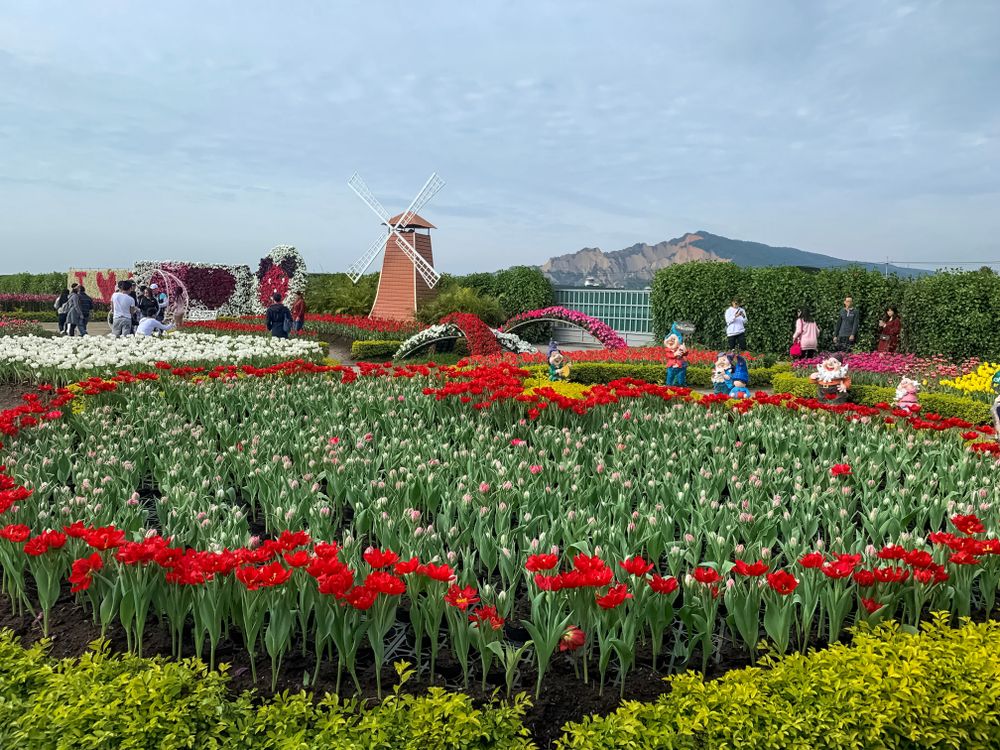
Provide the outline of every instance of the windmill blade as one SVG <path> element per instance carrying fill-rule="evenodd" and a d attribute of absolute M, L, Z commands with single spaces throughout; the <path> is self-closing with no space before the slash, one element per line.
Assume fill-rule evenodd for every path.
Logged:
<path fill-rule="evenodd" d="M 399 219 L 396 223 L 396 228 L 405 228 L 422 207 L 444 186 L 445 181 L 437 175 L 437 172 L 432 174 L 413 200 L 408 208 L 401 214 Z"/>
<path fill-rule="evenodd" d="M 390 216 L 386 210 L 370 190 L 367 185 L 356 171 L 349 180 L 348 185 L 369 207 L 380 219 L 384 223 L 388 225 Z"/>
<path fill-rule="evenodd" d="M 416 250 L 407 237 L 402 234 L 394 225 L 391 229 L 391 233 L 395 235 L 401 250 L 406 254 L 429 287 L 432 288 L 437 284 L 441 276 L 427 260 L 421 255 Z"/>
<path fill-rule="evenodd" d="M 388 238 L 388 234 L 378 236 L 364 254 L 349 267 L 346 273 L 350 278 L 352 283 L 356 283 L 370 265 L 383 249 Z"/>

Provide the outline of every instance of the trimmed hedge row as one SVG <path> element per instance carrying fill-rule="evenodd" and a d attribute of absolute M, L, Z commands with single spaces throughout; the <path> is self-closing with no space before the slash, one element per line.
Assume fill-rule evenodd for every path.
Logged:
<path fill-rule="evenodd" d="M 946 616 L 940 616 L 914 636 L 893 625 L 855 634 L 851 646 L 837 644 L 819 652 L 764 660 L 764 667 L 732 671 L 715 681 L 705 683 L 700 675 L 690 672 L 670 678 L 673 690 L 653 703 L 628 702 L 613 714 L 568 725 L 557 747 L 562 750 L 739 748 L 856 748 L 860 750 L 945 747 L 969 749 L 1000 747 L 1000 622 L 966 623 L 956 630 L 948 627 Z"/>
<path fill-rule="evenodd" d="M 354 360 L 359 361 L 371 361 L 384 362 L 392 359 L 394 355 L 401 345 L 402 341 L 387 340 L 372 340 L 362 341 L 358 340 L 353 342 L 351 346 L 351 355 Z"/>
<path fill-rule="evenodd" d="M 856 631 L 850 645 L 835 644 L 821 651 L 762 659 L 757 667 L 735 670 L 710 683 L 693 671 L 669 678 L 673 690 L 651 703 L 627 701 L 615 713 L 568 724 L 556 745 L 560 750 L 740 748 L 798 749 L 805 748 L 994 748 L 1000 746 L 1000 623 L 993 621 L 951 628 L 946 613 L 925 622 L 919 635 L 892 623 Z M 529 701 L 522 695 L 510 701 L 490 700 L 478 709 L 467 695 L 432 688 L 422 695 L 395 693 L 378 705 L 328 696 L 318 701 L 304 691 L 257 702 L 249 692 L 230 698 L 225 667 L 214 673 L 194 658 L 180 661 L 109 654 L 105 643 L 78 659 L 51 660 L 42 643 L 23 649 L 8 630 L 0 633 L 0 747 L 42 750 L 73 747 L 244 750 L 413 748 L 525 750 L 535 747 L 523 723 Z M 401 684 L 413 674 L 407 664 L 396 664 Z"/>
<path fill-rule="evenodd" d="M 924 393 L 919 396 L 919 400 L 925 412 L 937 413 L 944 417 L 955 417 L 977 425 L 990 423 L 992 419 L 989 404 L 962 396 L 939 393 Z M 777 393 L 789 393 L 800 398 L 815 398 L 817 394 L 817 386 L 807 378 L 797 376 L 789 372 L 778 373 L 773 379 L 772 388 Z M 854 385 L 849 389 L 850 399 L 854 403 L 870 406 L 880 403 L 892 403 L 895 397 L 895 388 L 870 385 Z"/>
<path fill-rule="evenodd" d="M 831 349 L 832 338 L 844 297 L 851 296 L 860 314 L 859 350 L 873 350 L 878 340 L 878 321 L 888 305 L 897 306 L 902 322 L 902 350 L 925 356 L 942 355 L 953 360 L 976 356 L 989 358 L 1000 352 L 1000 328 L 996 324 L 996 310 L 1000 309 L 1000 276 L 987 269 L 965 272 L 943 272 L 905 280 L 856 267 L 817 270 L 792 267 L 741 268 L 731 263 L 695 262 L 673 265 L 657 271 L 653 281 L 650 304 L 656 338 L 661 340 L 674 320 L 689 320 L 697 325 L 696 341 L 705 346 L 719 348 L 726 344 L 724 312 L 733 297 L 738 297 L 748 312 L 747 344 L 755 352 L 788 352 L 798 307 L 809 306 L 820 329 L 819 349 Z"/>

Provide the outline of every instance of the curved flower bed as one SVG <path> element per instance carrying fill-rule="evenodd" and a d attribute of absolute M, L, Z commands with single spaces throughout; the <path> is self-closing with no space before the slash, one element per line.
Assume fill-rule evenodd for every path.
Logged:
<path fill-rule="evenodd" d="M 441 324 L 454 324 L 459 328 L 466 338 L 470 354 L 475 355 L 489 355 L 499 353 L 501 348 L 491 328 L 475 314 L 458 312 L 447 315 L 440 320 Z"/>
<path fill-rule="evenodd" d="M 764 394 L 739 402 L 624 379 L 569 399 L 555 389 L 525 394 L 525 372 L 509 366 L 471 368 L 422 366 L 325 367 L 299 361 L 262 368 L 249 366 L 177 367 L 84 380 L 64 389 L 42 386 L 0 417 L 0 431 L 11 437 L 0 460 L 0 562 L 15 609 L 31 601 L 43 613 L 43 628 L 67 577 L 78 600 L 105 624 L 119 620 L 137 649 L 150 612 L 162 616 L 176 650 L 189 637 L 212 658 L 224 632 L 238 633 L 250 655 L 263 648 L 276 675 L 282 656 L 300 639 L 321 659 L 335 651 L 340 668 L 355 677 L 362 640 L 380 668 L 392 627 L 408 629 L 417 660 L 429 657 L 432 675 L 443 628 L 461 673 L 491 670 L 493 648 L 518 649 L 504 623 L 522 619 L 531 636 L 539 695 L 550 660 L 571 651 L 603 684 L 609 663 L 624 683 L 641 648 L 662 668 L 663 633 L 686 624 L 674 655 L 680 668 L 700 652 L 703 666 L 722 645 L 755 654 L 762 627 L 777 651 L 836 639 L 847 622 L 897 617 L 914 626 L 928 607 L 963 614 L 992 611 L 1000 579 L 1000 496 L 993 459 L 965 450 L 962 431 L 984 438 L 990 430 L 948 420 Z M 123 401 L 156 405 L 156 420 L 136 420 Z M 149 476 L 158 494 L 142 501 L 137 492 Z M 251 514 L 266 526 L 263 538 L 251 532 Z M 685 447 L 683 451 L 648 451 L 652 443 Z"/>
<path fill-rule="evenodd" d="M 490 359 L 504 354 L 528 355 L 537 353 L 535 347 L 514 334 L 491 328 L 475 315 L 466 313 L 456 313 L 442 318 L 440 323 L 427 327 L 410 337 L 401 344 L 394 355 L 395 359 L 403 359 L 435 341 L 465 337 L 468 342 L 470 352 L 474 352 L 476 357 Z"/>
<path fill-rule="evenodd" d="M 500 330 L 509 331 L 534 322 L 558 321 L 572 324 L 580 327 L 603 344 L 606 348 L 611 350 L 627 348 L 627 343 L 610 326 L 598 319 L 577 311 L 559 306 L 553 306 L 520 313 L 512 317 L 501 326 Z"/>

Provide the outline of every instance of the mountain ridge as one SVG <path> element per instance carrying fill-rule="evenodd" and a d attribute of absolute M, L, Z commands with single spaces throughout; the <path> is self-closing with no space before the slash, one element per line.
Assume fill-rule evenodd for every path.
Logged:
<path fill-rule="evenodd" d="M 576 252 L 553 257 L 538 267 L 554 284 L 562 286 L 582 286 L 589 277 L 600 286 L 615 288 L 634 288 L 648 286 L 657 270 L 678 263 L 694 261 L 731 262 L 747 267 L 787 265 L 818 269 L 851 266 L 858 266 L 870 269 L 885 270 L 885 264 L 858 262 L 790 247 L 780 247 L 744 240 L 736 240 L 700 230 L 654 244 L 640 243 L 619 250 L 607 252 L 595 247 L 586 247 Z M 888 272 L 907 277 L 927 273 L 922 271 L 889 265 Z"/>

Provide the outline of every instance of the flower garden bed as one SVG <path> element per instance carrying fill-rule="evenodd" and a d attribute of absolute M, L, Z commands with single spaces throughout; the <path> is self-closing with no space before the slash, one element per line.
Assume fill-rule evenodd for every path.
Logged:
<path fill-rule="evenodd" d="M 325 355 L 325 349 L 314 341 L 246 336 L 215 335 L 202 333 L 184 333 L 153 337 L 126 337 L 114 338 L 102 336 L 41 338 L 30 335 L 7 339 L 0 349 L 0 383 L 46 382 L 61 385 L 93 376 L 109 375 L 123 369 L 155 369 L 158 363 L 168 361 L 176 365 L 201 366 L 223 361 L 234 364 L 267 365 L 298 358 L 319 362 Z"/>
<path fill-rule="evenodd" d="M 287 687 L 315 676 L 342 693 L 367 692 L 391 661 L 405 657 L 418 669 L 419 683 L 496 687 L 592 700 L 591 709 L 612 707 L 618 694 L 653 697 L 658 678 L 693 666 L 711 673 L 752 659 L 764 639 L 780 652 L 838 641 L 845 626 L 895 617 L 914 626 L 932 609 L 986 615 L 993 611 L 1000 572 L 996 462 L 983 446 L 994 446 L 991 427 L 871 406 L 832 406 L 813 399 L 763 395 L 739 402 L 627 379 L 568 393 L 525 381 L 528 373 L 508 365 L 455 368 L 363 366 L 355 370 L 298 362 L 280 366 L 178 367 L 92 379 L 58 390 L 45 385 L 0 419 L 5 444 L 0 455 L 0 561 L 13 618 L 33 607 L 43 627 L 81 607 L 137 651 L 151 638 L 166 653 L 242 659 L 264 684 Z"/>

